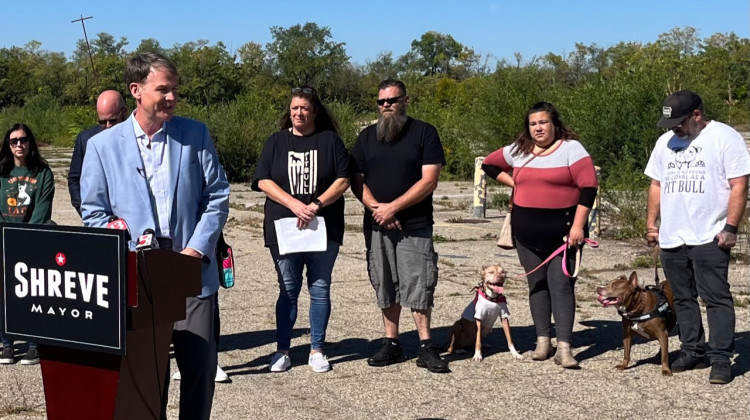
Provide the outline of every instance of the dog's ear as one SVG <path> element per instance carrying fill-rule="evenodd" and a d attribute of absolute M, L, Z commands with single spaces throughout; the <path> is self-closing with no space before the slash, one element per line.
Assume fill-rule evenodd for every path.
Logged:
<path fill-rule="evenodd" d="M 480 270 L 480 275 L 482 275 L 483 276 L 485 272 L 489 267 L 490 266 L 482 266 L 482 268 Z"/>
<path fill-rule="evenodd" d="M 633 271 L 630 276 L 629 279 L 631 285 L 635 288 L 639 287 L 638 286 L 638 277 L 636 271 Z"/>

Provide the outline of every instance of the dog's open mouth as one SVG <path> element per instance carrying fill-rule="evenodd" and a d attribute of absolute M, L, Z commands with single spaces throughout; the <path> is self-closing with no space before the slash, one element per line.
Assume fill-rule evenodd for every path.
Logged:
<path fill-rule="evenodd" d="M 617 297 L 607 297 L 602 295 L 598 295 L 596 299 L 600 302 L 599 303 L 606 307 L 619 304 L 621 300 Z"/>
<path fill-rule="evenodd" d="M 488 288 L 498 295 L 503 294 L 504 290 L 504 287 L 501 285 L 491 283 L 487 283 Z"/>

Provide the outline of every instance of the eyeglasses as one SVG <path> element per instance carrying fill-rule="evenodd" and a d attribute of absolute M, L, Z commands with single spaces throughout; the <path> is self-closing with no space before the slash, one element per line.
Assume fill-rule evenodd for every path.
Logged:
<path fill-rule="evenodd" d="M 293 94 L 299 94 L 300 92 L 307 95 L 314 95 L 315 91 L 311 88 L 307 87 L 296 87 L 291 90 L 292 95 Z"/>
<path fill-rule="evenodd" d="M 400 101 L 403 97 L 403 95 L 391 98 L 379 99 L 376 101 L 379 106 L 383 106 L 386 102 L 390 105 L 392 105 Z"/>
<path fill-rule="evenodd" d="M 112 126 L 116 125 L 122 121 L 122 114 L 124 110 L 124 106 L 117 112 L 116 116 L 110 119 L 106 119 L 104 120 L 100 119 L 98 120 L 98 124 L 103 127 Z"/>
<path fill-rule="evenodd" d="M 29 139 L 28 137 L 22 137 L 18 138 L 13 138 L 9 139 L 9 142 L 11 146 L 16 146 L 21 143 L 25 144 L 26 143 L 30 140 Z"/>

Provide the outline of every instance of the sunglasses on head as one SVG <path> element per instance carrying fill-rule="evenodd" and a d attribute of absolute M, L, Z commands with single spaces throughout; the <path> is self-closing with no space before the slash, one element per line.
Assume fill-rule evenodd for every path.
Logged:
<path fill-rule="evenodd" d="M 314 95 L 315 93 L 313 89 L 308 87 L 296 87 L 298 88 L 293 88 L 291 92 L 293 94 L 299 94 L 300 92 L 307 95 Z"/>
<path fill-rule="evenodd" d="M 11 146 L 15 146 L 21 143 L 25 144 L 26 143 L 30 140 L 29 139 L 28 137 L 22 137 L 18 138 L 13 138 L 9 139 L 9 142 Z"/>
<path fill-rule="evenodd" d="M 383 106 L 386 102 L 390 105 L 392 105 L 400 101 L 403 97 L 403 95 L 400 96 L 382 99 L 379 99 L 376 101 L 379 106 Z"/>

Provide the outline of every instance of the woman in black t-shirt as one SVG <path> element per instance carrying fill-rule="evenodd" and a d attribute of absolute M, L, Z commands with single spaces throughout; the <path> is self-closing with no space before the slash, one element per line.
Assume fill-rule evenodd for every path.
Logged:
<path fill-rule="evenodd" d="M 297 315 L 297 301 L 302 285 L 302 270 L 306 267 L 310 306 L 311 349 L 308 363 L 314 372 L 326 372 L 331 368 L 322 350 L 331 309 L 330 292 L 331 274 L 344 234 L 344 193 L 349 186 L 348 154 L 339 136 L 335 122 L 319 99 L 314 89 L 307 86 L 292 89 L 289 105 L 281 121 L 280 131 L 275 133 L 266 141 L 257 165 L 252 186 L 255 191 L 263 191 L 267 197 L 264 208 L 264 240 L 271 253 L 277 271 L 280 290 L 276 305 L 277 351 L 271 358 L 270 367 L 271 372 L 284 372 L 291 366 L 289 354 L 292 331 Z M 274 221 L 286 218 L 296 218 L 296 228 L 306 229 L 318 216 L 324 220 L 327 240 L 325 251 L 312 251 L 281 254 Z"/>

